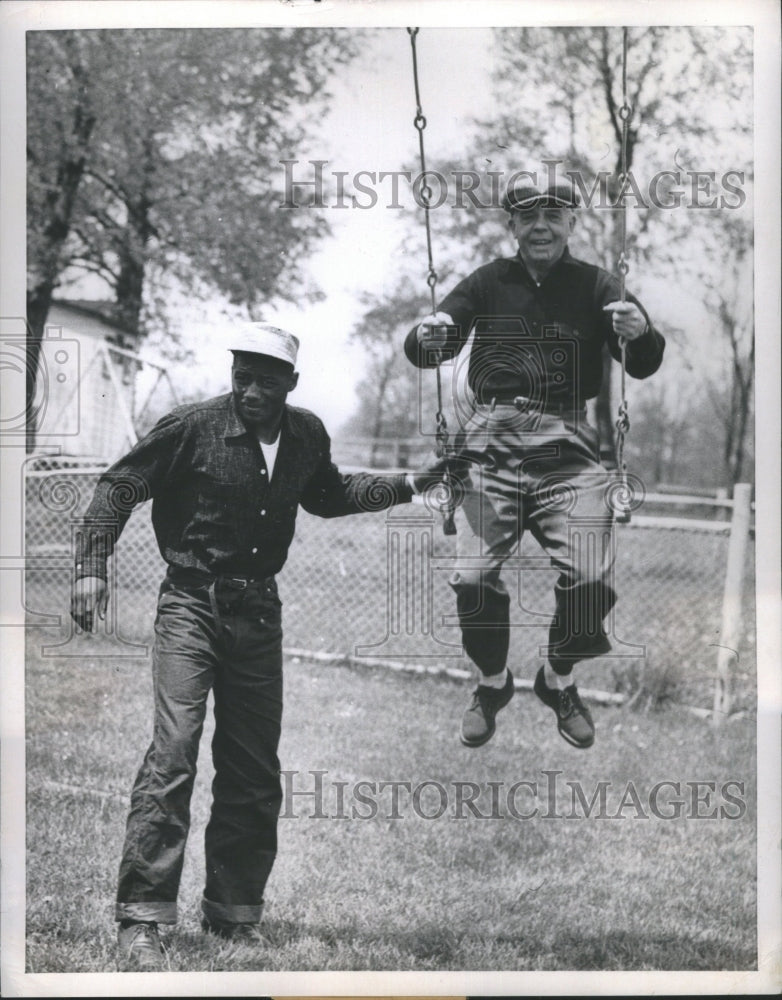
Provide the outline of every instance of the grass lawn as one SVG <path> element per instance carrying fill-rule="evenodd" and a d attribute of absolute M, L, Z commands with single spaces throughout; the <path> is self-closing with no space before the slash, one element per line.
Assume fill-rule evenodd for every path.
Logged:
<path fill-rule="evenodd" d="M 322 818 L 313 818 L 313 796 L 287 799 L 289 816 L 280 820 L 280 852 L 268 888 L 264 930 L 269 946 L 254 952 L 211 941 L 198 928 L 211 767 L 207 725 L 193 804 L 193 824 L 180 895 L 180 923 L 164 933 L 172 969 L 185 971 L 248 970 L 741 970 L 756 968 L 755 718 L 749 713 L 728 722 L 717 737 L 707 723 L 674 706 L 660 713 L 593 707 L 599 739 L 589 752 L 572 749 L 557 734 L 551 712 L 524 691 L 500 714 L 496 737 L 479 751 L 462 748 L 456 731 L 470 686 L 442 679 L 288 660 L 281 762 L 296 792 L 314 789 L 312 771 L 323 771 Z M 36 651 L 49 636 L 33 627 L 27 641 L 27 967 L 29 972 L 109 972 L 115 970 L 114 890 L 130 787 L 151 733 L 151 683 L 146 660 L 95 658 L 89 639 L 79 638 L 81 658 L 41 658 Z M 651 788 L 663 781 L 679 782 L 684 804 L 680 818 L 647 818 Z M 457 803 L 457 782 L 473 782 L 480 818 Z M 603 781 L 607 808 L 581 809 L 570 782 L 590 800 Z M 357 818 L 373 811 L 354 797 L 359 781 L 375 783 L 373 818 Z M 409 782 L 419 798 L 399 786 L 398 818 L 392 818 L 391 788 L 379 789 L 379 782 Z M 689 782 L 715 782 L 715 791 L 700 785 L 698 811 L 716 818 L 694 818 Z M 508 809 L 508 789 L 520 780 L 534 785 L 518 788 L 515 817 Z M 661 812 L 672 813 L 670 787 L 660 797 Z M 493 819 L 490 782 L 496 782 L 497 808 Z"/>

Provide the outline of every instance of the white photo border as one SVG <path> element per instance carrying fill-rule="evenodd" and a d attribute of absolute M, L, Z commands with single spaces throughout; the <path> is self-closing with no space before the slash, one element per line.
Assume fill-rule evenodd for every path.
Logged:
<path fill-rule="evenodd" d="M 755 30 L 755 256 L 757 355 L 756 363 L 758 692 L 758 971 L 744 972 L 577 972 L 189 973 L 147 975 L 25 974 L 24 800 L 25 790 L 23 621 L 19 620 L 22 537 L 19 485 L 24 448 L 3 447 L 1 457 L 3 511 L 0 569 L 2 680 L 0 723 L 2 735 L 2 932 L 0 957 L 5 996 L 173 996 L 390 995 L 571 994 L 592 995 L 754 993 L 777 992 L 782 984 L 782 877 L 780 871 L 780 709 L 782 705 L 780 575 L 780 12 L 775 0 L 749 0 L 739 5 L 715 1 L 593 3 L 553 0 L 544 5 L 524 0 L 431 0 L 427 4 L 395 0 L 322 0 L 223 2 L 20 2 L 9 0 L 0 6 L 0 149 L 0 214 L 2 218 L 0 313 L 2 317 L 24 316 L 25 174 L 25 30 L 92 27 L 367 26 L 493 26 L 520 24 L 671 25 L 750 24 Z M 24 380 L 4 371 L 3 391 L 21 413 L 24 409 Z"/>

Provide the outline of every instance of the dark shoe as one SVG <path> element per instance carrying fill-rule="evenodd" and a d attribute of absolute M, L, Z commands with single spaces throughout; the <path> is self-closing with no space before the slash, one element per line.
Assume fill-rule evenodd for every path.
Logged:
<path fill-rule="evenodd" d="M 589 710 L 582 702 L 574 683 L 563 690 L 549 688 L 545 682 L 544 668 L 540 668 L 535 678 L 534 691 L 538 698 L 551 708 L 557 715 L 558 729 L 563 738 L 572 745 L 579 748 L 588 748 L 594 743 L 595 727 Z"/>
<path fill-rule="evenodd" d="M 158 933 L 157 922 L 126 922 L 120 924 L 118 932 L 119 970 L 125 972 L 137 971 L 144 972 L 160 971 L 166 968 L 165 955 Z"/>
<path fill-rule="evenodd" d="M 469 747 L 478 747 L 484 744 L 492 737 L 496 728 L 495 717 L 498 711 L 508 704 L 515 692 L 513 677 L 509 670 L 507 680 L 503 689 L 497 689 L 480 684 L 474 690 L 471 704 L 466 710 L 462 719 L 460 737 L 463 744 Z"/>
<path fill-rule="evenodd" d="M 202 918 L 201 927 L 204 932 L 211 933 L 237 944 L 260 945 L 265 945 L 270 942 L 261 934 L 258 923 L 227 923 L 212 921 Z"/>

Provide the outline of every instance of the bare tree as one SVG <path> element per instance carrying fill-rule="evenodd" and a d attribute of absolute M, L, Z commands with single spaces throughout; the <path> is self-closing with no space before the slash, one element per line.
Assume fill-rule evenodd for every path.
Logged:
<path fill-rule="evenodd" d="M 361 431 L 372 439 L 370 464 L 377 464 L 379 444 L 383 438 L 403 439 L 415 436 L 423 419 L 434 421 L 435 405 L 427 373 L 414 369 L 401 352 L 400 346 L 405 336 L 422 311 L 421 294 L 412 283 L 402 278 L 395 288 L 382 296 L 364 296 L 366 311 L 352 332 L 351 339 L 361 347 L 369 361 L 367 373 L 359 387 L 360 406 L 348 427 L 348 431 Z"/>
<path fill-rule="evenodd" d="M 753 475 L 748 466 L 748 439 L 753 408 L 755 349 L 752 267 L 753 238 L 750 222 L 736 214 L 706 219 L 710 233 L 706 255 L 712 266 L 704 275 L 704 302 L 713 320 L 716 343 L 725 356 L 718 375 L 706 374 L 706 386 L 718 421 L 723 430 L 723 463 L 728 482 L 733 484 Z"/>

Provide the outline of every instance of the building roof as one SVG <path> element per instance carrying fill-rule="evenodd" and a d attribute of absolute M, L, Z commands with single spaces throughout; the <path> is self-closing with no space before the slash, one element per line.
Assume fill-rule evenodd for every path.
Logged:
<path fill-rule="evenodd" d="M 54 298 L 51 305 L 72 310 L 103 322 L 136 341 L 141 338 L 138 330 L 134 329 L 127 323 L 117 318 L 116 313 L 116 304 L 109 300 L 91 300 Z"/>

